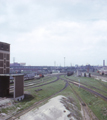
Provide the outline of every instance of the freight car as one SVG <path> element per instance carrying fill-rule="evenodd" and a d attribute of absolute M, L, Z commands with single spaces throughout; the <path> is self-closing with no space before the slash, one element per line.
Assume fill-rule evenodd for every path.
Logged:
<path fill-rule="evenodd" d="M 67 72 L 67 76 L 70 76 L 74 74 L 74 72 Z"/>
<path fill-rule="evenodd" d="M 43 74 L 39 74 L 40 79 L 41 77 L 45 77 L 44 76 Z"/>

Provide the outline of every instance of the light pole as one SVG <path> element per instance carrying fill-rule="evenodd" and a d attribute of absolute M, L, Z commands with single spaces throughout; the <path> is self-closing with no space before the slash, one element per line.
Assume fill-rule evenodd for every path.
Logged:
<path fill-rule="evenodd" d="M 54 68 L 56 65 L 56 61 L 54 61 Z"/>

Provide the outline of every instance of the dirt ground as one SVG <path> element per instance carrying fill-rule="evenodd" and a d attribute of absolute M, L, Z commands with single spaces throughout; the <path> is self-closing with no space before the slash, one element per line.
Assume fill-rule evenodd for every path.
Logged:
<path fill-rule="evenodd" d="M 48 103 L 46 103 L 46 104 L 42 106 L 37 109 L 33 109 L 33 110 L 23 115 L 18 119 L 16 120 L 26 120 L 24 119 L 29 120 L 82 120 L 81 111 L 80 109 L 79 111 L 73 99 L 64 97 L 65 96 L 60 95 L 58 96 L 53 98 L 48 101 Z"/>
<path fill-rule="evenodd" d="M 81 105 L 81 110 L 83 118 L 83 120 L 98 120 L 98 119 L 88 107 L 87 105 L 85 106 Z"/>
<path fill-rule="evenodd" d="M 80 102 L 81 108 L 81 110 L 79 110 L 74 100 L 72 99 L 74 98 L 69 97 L 65 97 L 61 95 L 58 96 L 53 98 L 49 100 L 46 104 L 42 106 L 37 109 L 34 109 L 25 114 L 21 116 L 19 116 L 21 117 L 15 120 L 99 120 L 96 117 L 88 107 L 87 105 L 82 105 Z M 1 113 L 0 116 L 0 120 L 5 120 L 5 118 L 7 115 L 3 113 Z M 10 105 L 10 103 L 12 104 L 10 100 L 4 100 L 6 101 L 1 104 L 6 103 L 6 105 Z"/>

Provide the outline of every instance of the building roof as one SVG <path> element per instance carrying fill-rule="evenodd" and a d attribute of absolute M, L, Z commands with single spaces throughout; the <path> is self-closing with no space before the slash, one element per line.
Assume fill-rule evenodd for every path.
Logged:
<path fill-rule="evenodd" d="M 11 45 L 8 43 L 0 41 L 0 43 Z"/>
<path fill-rule="evenodd" d="M 25 76 L 22 74 L 0 74 L 0 76 L 13 76 L 11 77 L 20 76 Z"/>

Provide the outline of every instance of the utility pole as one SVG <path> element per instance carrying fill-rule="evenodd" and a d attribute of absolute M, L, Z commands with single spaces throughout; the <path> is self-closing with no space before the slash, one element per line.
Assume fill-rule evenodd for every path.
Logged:
<path fill-rule="evenodd" d="M 64 58 L 64 69 L 65 67 L 65 56 Z"/>
<path fill-rule="evenodd" d="M 54 67 L 56 67 L 56 61 L 54 61 Z"/>
<path fill-rule="evenodd" d="M 13 63 L 15 63 L 15 57 L 13 57 Z"/>

